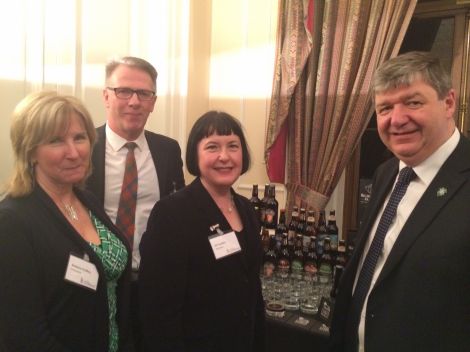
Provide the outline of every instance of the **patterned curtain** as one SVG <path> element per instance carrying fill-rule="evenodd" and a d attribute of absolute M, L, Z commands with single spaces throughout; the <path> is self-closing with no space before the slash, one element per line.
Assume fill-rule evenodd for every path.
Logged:
<path fill-rule="evenodd" d="M 378 65 L 397 54 L 416 5 L 416 0 L 280 0 L 274 80 L 265 146 L 265 154 L 268 176 L 272 182 L 285 183 L 288 191 L 286 205 L 289 210 L 294 203 L 301 203 L 318 211 L 324 209 L 342 173 L 356 148 L 373 112 L 370 90 L 371 77 Z"/>

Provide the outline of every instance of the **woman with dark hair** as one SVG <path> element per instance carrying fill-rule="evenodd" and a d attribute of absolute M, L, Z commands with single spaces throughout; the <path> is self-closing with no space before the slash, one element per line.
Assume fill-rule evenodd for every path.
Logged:
<path fill-rule="evenodd" d="M 250 157 L 241 126 L 235 118 L 223 112 L 210 111 L 199 118 L 191 130 L 187 144 L 186 163 L 189 172 L 197 177 L 190 185 L 157 203 L 151 214 L 141 243 L 140 292 L 141 319 L 143 332 L 144 351 L 188 351 L 247 352 L 264 350 L 264 308 L 259 277 L 262 254 L 260 239 L 260 224 L 252 207 L 247 199 L 234 192 L 232 186 L 249 167 Z"/>

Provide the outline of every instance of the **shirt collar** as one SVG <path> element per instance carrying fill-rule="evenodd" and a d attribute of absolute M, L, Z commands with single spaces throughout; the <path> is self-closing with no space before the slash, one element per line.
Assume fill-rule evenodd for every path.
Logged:
<path fill-rule="evenodd" d="M 451 137 L 434 152 L 434 153 L 421 163 L 413 168 L 417 176 L 428 186 L 432 181 L 435 176 L 444 163 L 455 149 L 458 143 L 460 138 L 460 133 L 456 127 Z M 399 166 L 400 170 L 407 165 L 402 161 L 400 161 Z"/>
<path fill-rule="evenodd" d="M 146 145 L 145 135 L 144 131 L 139 135 L 137 139 L 133 141 L 129 141 L 124 138 L 123 138 L 116 133 L 111 129 L 107 123 L 106 124 L 106 138 L 110 145 L 114 151 L 118 151 L 124 147 L 127 142 L 134 142 L 136 143 L 138 148 L 142 151 L 143 150 L 145 145 Z"/>

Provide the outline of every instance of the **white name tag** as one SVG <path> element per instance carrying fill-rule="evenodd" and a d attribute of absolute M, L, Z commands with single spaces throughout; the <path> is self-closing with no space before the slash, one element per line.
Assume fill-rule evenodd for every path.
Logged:
<path fill-rule="evenodd" d="M 241 251 L 241 248 L 235 233 L 236 232 L 232 231 L 224 234 L 217 234 L 209 237 L 209 241 L 211 245 L 216 259 L 220 259 L 230 255 Z"/>
<path fill-rule="evenodd" d="M 99 275 L 95 265 L 90 262 L 80 258 L 74 255 L 70 254 L 68 263 L 65 275 L 65 280 L 92 290 L 96 292 L 99 276 Z"/>

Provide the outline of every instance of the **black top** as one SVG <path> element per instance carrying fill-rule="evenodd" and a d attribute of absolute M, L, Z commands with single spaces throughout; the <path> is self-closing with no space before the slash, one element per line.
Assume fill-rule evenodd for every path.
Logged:
<path fill-rule="evenodd" d="M 6 198 L 0 204 L 0 344 L 3 350 L 15 352 L 32 351 L 63 352 L 67 351 L 88 352 L 102 352 L 108 350 L 109 323 L 106 280 L 102 263 L 88 243 L 79 235 L 44 191 L 38 185 L 30 195 L 19 198 Z M 99 276 L 97 290 L 93 291 L 64 280 L 67 265 L 71 252 L 82 259 L 86 253 L 90 262 L 96 266 Z M 118 322 L 121 347 L 125 346 L 127 337 L 128 301 L 130 274 L 130 256 L 124 274 L 118 279 L 117 294 Z M 119 231 L 111 222 L 94 197 L 87 192 L 75 190 L 76 195 L 81 201 L 95 216 L 121 239 L 130 253 L 127 243 Z"/>
<path fill-rule="evenodd" d="M 218 223 L 224 232 L 231 229 L 229 224 L 200 181 L 198 178 L 187 187 L 156 204 L 150 216 L 146 233 L 144 233 L 140 247 L 142 257 L 140 271 L 140 303 L 145 351 L 212 351 L 223 352 L 228 351 L 247 352 L 264 350 L 264 307 L 259 276 L 262 254 L 260 239 L 260 226 L 254 210 L 247 199 L 233 192 L 234 202 L 241 217 L 244 229 L 237 235 L 242 251 L 235 254 L 216 260 L 208 239 L 211 234 L 210 226 Z"/>

